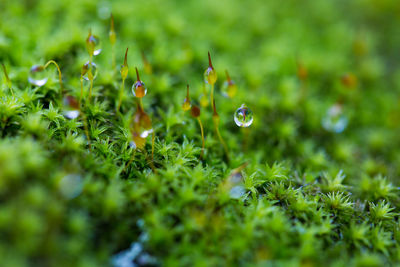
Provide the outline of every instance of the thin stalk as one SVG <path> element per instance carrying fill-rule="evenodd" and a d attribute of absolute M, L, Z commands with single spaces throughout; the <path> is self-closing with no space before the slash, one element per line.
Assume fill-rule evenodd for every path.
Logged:
<path fill-rule="evenodd" d="M 81 112 L 83 115 L 83 120 L 84 130 L 88 140 L 89 146 L 89 150 L 91 150 L 91 140 L 89 135 L 88 124 L 86 115 L 82 112 Z"/>
<path fill-rule="evenodd" d="M 81 90 L 80 94 L 79 103 L 81 106 L 83 94 L 83 78 L 82 74 L 80 79 L 81 85 Z"/>
<path fill-rule="evenodd" d="M 154 161 L 154 152 L 155 138 L 155 133 L 153 128 L 152 137 L 152 161 Z"/>
<path fill-rule="evenodd" d="M 93 79 L 90 79 L 90 84 L 89 95 L 89 99 L 88 97 L 90 103 L 92 93 L 93 85 Z"/>
<path fill-rule="evenodd" d="M 115 49 L 116 35 L 114 27 L 114 18 L 112 13 L 111 15 L 110 26 L 109 37 L 112 48 L 112 59 L 113 75 L 115 75 L 116 71 L 116 64 L 115 53 Z"/>
<path fill-rule="evenodd" d="M 229 162 L 229 153 L 228 148 L 221 135 L 219 130 L 219 126 L 216 122 L 215 124 L 215 128 L 217 135 L 219 139 L 219 140 L 223 146 L 228 160 Z"/>
<path fill-rule="evenodd" d="M 204 134 L 203 126 L 201 121 L 200 117 L 197 117 L 197 120 L 199 124 L 201 132 L 202 144 L 202 148 L 200 156 L 200 159 L 202 159 L 204 152 L 205 143 Z"/>
<path fill-rule="evenodd" d="M 245 127 L 244 127 L 242 131 L 243 131 L 243 151 L 247 151 L 249 136 L 249 128 Z"/>
<path fill-rule="evenodd" d="M 112 63 L 113 73 L 115 76 L 116 70 L 116 63 L 115 50 L 115 46 L 113 43 L 112 48 Z"/>
<path fill-rule="evenodd" d="M 49 60 L 44 66 L 44 70 L 45 69 L 51 64 L 54 64 L 56 66 L 58 73 L 59 77 L 60 93 L 60 99 L 62 100 L 63 95 L 63 91 L 62 74 L 58 64 L 53 60 Z"/>
<path fill-rule="evenodd" d="M 6 80 L 8 89 L 11 91 L 12 96 L 14 96 L 14 93 L 12 87 L 12 83 L 8 75 L 5 65 L 2 62 L 2 66 L 3 70 Z"/>
<path fill-rule="evenodd" d="M 221 144 L 222 144 L 226 154 L 227 159 L 229 162 L 229 153 L 228 148 L 221 135 L 219 129 L 219 125 L 220 119 L 216 109 L 215 102 L 214 100 L 212 104 L 213 110 L 213 121 L 215 128 L 215 130 Z"/>
<path fill-rule="evenodd" d="M 210 98 L 211 102 L 210 102 L 212 106 L 214 102 L 214 84 L 212 84 L 211 87 Z M 210 107 L 213 109 L 213 106 Z"/>
<path fill-rule="evenodd" d="M 154 173 L 157 173 L 157 171 L 154 165 L 152 160 L 149 159 L 148 155 L 147 150 L 144 150 L 145 156 L 146 159 L 151 168 Z"/>
<path fill-rule="evenodd" d="M 141 110 L 143 110 L 143 103 L 142 98 L 139 98 L 139 105 Z"/>
<path fill-rule="evenodd" d="M 122 85 L 119 92 L 119 98 L 117 108 L 117 113 L 118 113 L 122 103 L 122 97 L 124 89 L 125 79 L 122 79 Z"/>
<path fill-rule="evenodd" d="M 135 157 L 136 151 L 136 149 L 134 149 L 132 153 L 131 157 L 129 161 L 125 166 L 123 170 L 124 171 L 126 170 L 133 161 Z"/>

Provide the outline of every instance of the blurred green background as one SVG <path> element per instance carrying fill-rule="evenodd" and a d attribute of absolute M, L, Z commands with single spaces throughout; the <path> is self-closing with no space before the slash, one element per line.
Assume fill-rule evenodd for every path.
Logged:
<path fill-rule="evenodd" d="M 398 189 L 400 170 L 399 46 L 400 6 L 396 0 L 313 1 L 209 0 L 166 1 L 0 0 L 0 60 L 8 70 L 15 96 L 7 85 L 5 76 L 1 75 L 0 112 L 1 125 L 0 158 L 0 256 L 3 266 L 103 266 L 119 262 L 115 255 L 131 247 L 136 256 L 125 261 L 138 265 L 205 266 L 237 265 L 264 266 L 317 266 L 323 263 L 342 265 L 348 262 L 360 266 L 398 262 L 400 253 L 398 246 Z M 60 65 L 67 94 L 80 97 L 80 69 L 88 59 L 85 42 L 89 29 L 99 37 L 102 53 L 93 59 L 99 68 L 94 84 L 94 101 L 86 109 L 93 149 L 88 151 L 81 119 L 69 121 L 62 116 L 62 105 L 57 101 L 58 82 L 55 70 L 45 86 L 37 88 L 27 83 L 31 65 L 44 64 L 52 58 Z M 135 80 L 134 67 L 138 68 L 149 92 L 143 100 L 145 110 L 152 118 L 157 137 L 154 163 L 159 172 L 152 172 L 145 153 L 139 153 L 127 171 L 124 167 L 131 157 L 129 119 L 136 109 L 130 89 Z M 203 90 L 203 73 L 208 65 L 208 50 L 218 75 L 215 95 L 217 109 L 221 119 L 221 133 L 229 148 L 231 161 L 227 161 L 213 128 L 211 106 L 201 108 L 206 136 L 205 158 L 199 162 L 200 135 L 197 122 L 180 109 L 189 83 L 193 102 L 198 104 Z M 115 49 L 117 66 L 122 65 L 125 49 L 129 47 L 128 61 L 129 73 L 125 88 L 121 116 L 115 115 L 115 103 L 121 83 L 120 74 L 113 72 L 111 43 L 108 38 L 111 12 L 114 16 L 117 39 Z M 240 174 L 245 192 L 236 200 L 219 193 L 231 171 L 247 162 L 247 168 Z M 254 113 L 254 123 L 246 131 L 237 127 L 233 120 L 233 112 L 244 102 Z M 346 125 L 343 131 L 325 127 L 323 122 L 330 119 L 329 110 L 339 102 Z M 226 69 L 238 86 L 238 94 L 230 100 L 221 93 Z M 145 73 L 142 52 L 153 67 L 152 73 Z M 383 215 L 378 217 L 372 204 L 382 205 Z M 146 151 L 151 154 L 151 145 L 148 141 Z M 332 204 L 337 197 L 339 204 Z"/>

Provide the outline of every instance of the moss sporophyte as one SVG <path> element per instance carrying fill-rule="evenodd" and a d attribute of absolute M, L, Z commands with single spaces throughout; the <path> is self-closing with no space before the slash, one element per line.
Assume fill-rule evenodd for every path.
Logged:
<path fill-rule="evenodd" d="M 22 1 L 0 0 L 0 63 L 0 201 L 0 266 L 189 266 L 400 266 L 399 186 L 400 166 L 400 125 L 398 46 L 398 0 L 375 1 L 372 9 L 369 1 L 348 1 L 339 5 L 334 1 L 301 1 L 301 8 L 309 12 L 298 12 L 297 0 L 284 4 L 278 1 L 246 0 L 246 9 L 240 0 L 208 1 L 203 5 L 193 0 L 138 1 L 120 0 L 107 1 L 47 0 Z"/>
<path fill-rule="evenodd" d="M 123 64 L 121 65 L 120 74 L 121 72 L 122 84 L 119 93 L 117 108 L 117 112 L 119 112 L 120 107 L 122 103 L 122 98 L 125 86 L 125 81 L 128 75 L 129 68 L 128 66 L 127 59 L 128 51 L 128 47 L 126 50 Z"/>

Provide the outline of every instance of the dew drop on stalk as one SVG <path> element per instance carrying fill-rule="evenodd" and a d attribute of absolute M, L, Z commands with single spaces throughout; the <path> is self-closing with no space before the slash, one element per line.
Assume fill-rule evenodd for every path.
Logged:
<path fill-rule="evenodd" d="M 136 149 L 136 145 L 134 141 L 130 141 L 129 143 L 129 147 L 133 149 Z"/>
<path fill-rule="evenodd" d="M 140 80 L 139 74 L 137 69 L 136 67 L 137 81 L 133 84 L 132 88 L 132 92 L 134 96 L 140 98 L 144 97 L 147 93 L 147 88 L 146 88 L 144 83 Z"/>
<path fill-rule="evenodd" d="M 234 114 L 234 120 L 237 126 L 242 127 L 249 127 L 253 122 L 253 112 L 244 104 L 242 104 L 241 107 L 236 110 Z"/>
<path fill-rule="evenodd" d="M 187 111 L 191 109 L 191 105 L 189 93 L 189 85 L 187 85 L 187 94 L 182 105 L 182 110 Z"/>
<path fill-rule="evenodd" d="M 145 113 L 141 107 L 139 107 L 135 115 L 134 115 L 132 127 L 133 132 L 135 132 L 142 138 L 147 138 L 147 136 L 153 132 L 151 118 Z"/>
<path fill-rule="evenodd" d="M 39 65 L 35 65 L 31 67 L 28 79 L 29 82 L 34 85 L 40 87 L 46 84 L 48 80 L 44 67 Z"/>
<path fill-rule="evenodd" d="M 88 81 L 93 80 L 96 78 L 98 73 L 97 66 L 94 62 L 86 62 L 83 67 L 82 70 L 83 78 Z"/>
<path fill-rule="evenodd" d="M 232 98 L 236 95 L 237 91 L 237 86 L 235 82 L 231 79 L 229 73 L 226 71 L 227 80 L 224 83 L 222 89 L 222 94 L 227 97 L 230 98 Z"/>
<path fill-rule="evenodd" d="M 79 108 L 79 103 L 74 97 L 70 96 L 64 96 L 63 101 L 63 113 L 66 118 L 70 119 L 74 119 L 78 117 L 80 113 Z"/>
<path fill-rule="evenodd" d="M 101 53 L 100 42 L 99 38 L 96 36 L 91 34 L 91 32 L 89 32 L 89 34 L 86 40 L 87 50 L 90 56 L 91 55 L 96 56 L 100 54 Z"/>
<path fill-rule="evenodd" d="M 204 79 L 205 83 L 212 85 L 214 85 L 217 80 L 217 74 L 212 64 L 210 53 L 208 53 L 209 65 L 207 69 L 205 70 L 204 75 Z"/>
<path fill-rule="evenodd" d="M 328 109 L 326 114 L 322 121 L 322 125 L 325 130 L 336 133 L 340 133 L 344 131 L 347 126 L 348 122 L 348 120 L 343 111 L 342 105 L 338 104 L 335 104 Z"/>

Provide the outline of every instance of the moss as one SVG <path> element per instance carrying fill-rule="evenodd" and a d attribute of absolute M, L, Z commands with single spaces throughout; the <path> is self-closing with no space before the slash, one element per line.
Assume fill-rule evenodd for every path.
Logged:
<path fill-rule="evenodd" d="M 367 266 L 396 265 L 400 263 L 399 214 L 400 137 L 399 81 L 397 56 L 399 48 L 397 2 L 393 0 L 376 2 L 364 1 L 249 1 L 140 1 L 40 0 L 28 1 L 2 0 L 0 4 L 0 61 L 9 75 L 0 75 L 0 257 L 4 266 L 98 266 L 121 264 L 183 266 L 223 266 L 227 265 L 306 266 L 334 265 Z M 62 71 L 62 85 L 55 67 L 46 68 L 47 83 L 39 87 L 27 82 L 32 65 L 42 66 L 53 59 Z M 253 111 L 254 121 L 249 128 L 243 129 L 236 126 L 232 115 L 244 103 Z M 134 98 L 131 88 L 139 78 L 134 75 L 136 67 L 148 90 L 142 101 Z M 212 104 L 210 86 L 204 86 L 203 72 L 210 66 L 216 79 Z M 199 108 L 197 120 L 181 109 L 185 98 L 190 99 L 192 107 Z M 236 87 L 229 99 L 223 87 L 233 80 Z M 81 69 L 92 58 L 98 69 Z M 85 43 L 90 29 L 97 41 Z M 124 83 L 115 64 L 124 66 Z M 199 125 L 200 117 L 204 130 L 204 151 Z M 100 46 L 102 50 L 99 55 L 89 55 Z M 141 136 L 141 127 L 146 129 L 148 137 Z M 111 11 L 114 30 L 110 33 Z M 208 50 L 212 56 L 212 65 L 207 58 Z M 150 128 L 155 132 L 154 147 Z M 91 74 L 89 81 L 80 78 Z M 139 117 L 146 117 L 145 126 Z M 93 89 L 89 95 L 93 75 Z"/>

